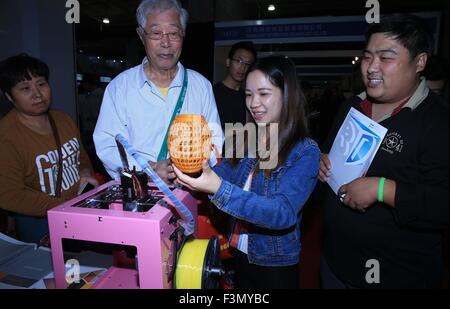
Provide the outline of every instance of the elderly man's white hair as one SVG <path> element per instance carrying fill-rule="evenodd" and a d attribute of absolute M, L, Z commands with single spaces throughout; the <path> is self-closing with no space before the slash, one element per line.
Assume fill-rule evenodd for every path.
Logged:
<path fill-rule="evenodd" d="M 146 26 L 147 16 L 152 14 L 156 12 L 160 12 L 168 10 L 173 9 L 178 12 L 180 21 L 182 28 L 183 32 L 185 32 L 187 24 L 188 16 L 188 12 L 183 8 L 181 6 L 177 0 L 143 0 L 137 9 L 136 14 L 136 19 L 139 26 L 145 29 Z"/>

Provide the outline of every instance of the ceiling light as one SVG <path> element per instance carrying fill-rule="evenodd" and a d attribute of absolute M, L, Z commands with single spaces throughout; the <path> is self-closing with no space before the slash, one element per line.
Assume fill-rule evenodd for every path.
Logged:
<path fill-rule="evenodd" d="M 102 22 L 105 24 L 109 24 L 110 22 L 109 18 L 104 18 Z"/>
<path fill-rule="evenodd" d="M 267 9 L 269 11 L 275 11 L 275 6 L 272 4 L 270 4 Z"/>
<path fill-rule="evenodd" d="M 356 63 L 355 59 L 354 61 L 353 59 L 352 64 L 355 65 Z"/>
<path fill-rule="evenodd" d="M 354 61 L 358 61 L 359 59 L 360 58 L 356 56 L 354 59 L 356 60 Z"/>

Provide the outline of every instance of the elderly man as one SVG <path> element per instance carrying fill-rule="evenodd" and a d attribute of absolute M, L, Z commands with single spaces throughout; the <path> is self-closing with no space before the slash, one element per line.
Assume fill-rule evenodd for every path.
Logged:
<path fill-rule="evenodd" d="M 94 133 L 94 138 L 97 154 L 102 161 L 108 173 L 115 179 L 119 178 L 122 165 L 115 141 L 115 136 L 119 133 L 126 137 L 142 156 L 147 159 L 162 179 L 169 183 L 175 178 L 172 167 L 168 159 L 167 140 L 167 131 L 176 114 L 202 114 L 209 124 L 212 131 L 214 144 L 221 152 L 222 144 L 222 132 L 211 83 L 199 73 L 187 69 L 178 61 L 181 53 L 187 23 L 188 15 L 176 0 L 143 0 L 138 8 L 136 14 L 138 26 L 137 32 L 144 46 L 147 55 L 141 64 L 120 74 L 110 83 L 106 89 L 99 116 Z M 130 167 L 140 168 L 132 157 L 128 157 Z"/>
<path fill-rule="evenodd" d="M 448 109 L 444 101 L 427 87 L 425 79 L 419 76 L 424 69 L 431 49 L 430 36 L 422 20 L 414 15 L 401 14 L 383 17 L 380 24 L 372 24 L 366 34 L 366 46 L 361 64 L 361 71 L 366 90 L 342 106 L 332 130 L 322 149 L 327 154 L 339 128 L 350 108 L 355 108 L 388 129 L 387 133 L 366 174 L 342 186 L 339 190 L 340 198 L 327 186 L 323 202 L 325 229 L 324 255 L 321 263 L 323 288 L 427 288 L 438 287 L 443 274 L 443 266 L 440 229 L 448 225 L 449 212 L 448 187 L 448 132 Z M 324 182 L 330 175 L 330 162 L 327 155 L 322 154 L 319 178 Z"/>

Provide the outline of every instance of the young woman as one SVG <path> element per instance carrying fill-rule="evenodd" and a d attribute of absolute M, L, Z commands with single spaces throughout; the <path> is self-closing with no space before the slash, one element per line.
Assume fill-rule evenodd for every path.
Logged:
<path fill-rule="evenodd" d="M 97 187 L 98 181 L 91 176 L 91 164 L 81 144 L 79 131 L 70 117 L 61 111 L 50 110 L 51 96 L 51 88 L 49 82 L 49 69 L 47 65 L 38 59 L 25 55 L 13 56 L 0 63 L 0 88 L 14 107 L 0 122 L 0 207 L 15 214 L 17 232 L 20 239 L 26 242 L 37 242 L 48 233 L 48 225 L 46 217 L 46 211 L 76 196 L 80 186 L 88 182 Z"/>
<path fill-rule="evenodd" d="M 236 219 L 230 240 L 231 246 L 235 247 L 236 269 L 236 288 L 298 288 L 298 266 L 300 250 L 300 226 L 302 215 L 302 208 L 315 186 L 319 168 L 320 152 L 316 143 L 308 137 L 307 125 L 304 112 L 304 99 L 298 83 L 294 64 L 285 57 L 267 57 L 259 60 L 249 71 L 246 81 L 246 105 L 258 128 L 258 145 L 265 145 L 272 141 L 279 141 L 269 150 L 270 158 L 278 158 L 273 166 L 263 159 L 261 150 L 253 157 L 247 156 L 242 159 L 225 160 L 212 170 L 206 161 L 203 164 L 203 174 L 197 178 L 190 177 L 174 167 L 177 178 L 177 182 L 191 189 L 208 193 L 214 206 Z"/>

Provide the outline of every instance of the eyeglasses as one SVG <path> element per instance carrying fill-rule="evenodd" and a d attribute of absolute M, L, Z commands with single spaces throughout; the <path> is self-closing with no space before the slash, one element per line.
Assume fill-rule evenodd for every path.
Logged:
<path fill-rule="evenodd" d="M 151 30 L 150 32 L 146 32 L 146 31 L 143 27 L 139 27 L 141 28 L 143 32 L 145 37 L 151 40 L 161 40 L 166 34 L 170 42 L 171 41 L 181 41 L 183 37 L 182 33 L 179 31 L 174 31 L 166 33 L 160 30 Z"/>
<path fill-rule="evenodd" d="M 243 65 L 245 67 L 249 67 L 254 63 L 245 61 L 238 59 L 234 58 L 230 59 L 240 65 Z"/>

